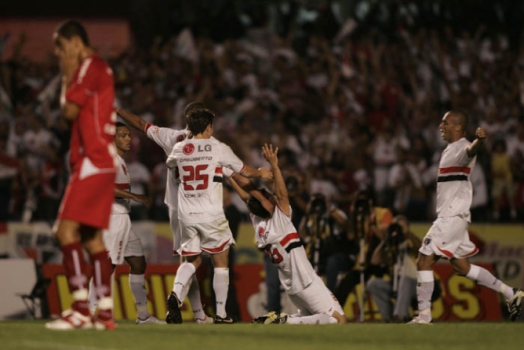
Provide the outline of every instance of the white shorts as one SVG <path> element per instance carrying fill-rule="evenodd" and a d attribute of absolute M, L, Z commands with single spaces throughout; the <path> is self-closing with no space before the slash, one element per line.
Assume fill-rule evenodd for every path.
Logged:
<path fill-rule="evenodd" d="M 468 231 L 469 222 L 458 216 L 453 217 L 440 217 L 436 219 L 423 240 L 422 246 L 419 250 L 420 253 L 428 256 L 432 254 L 450 259 L 455 258 L 459 259 L 469 257 L 478 253 L 478 248 L 470 241 Z"/>
<path fill-rule="evenodd" d="M 173 238 L 173 255 L 179 255 L 178 251 L 179 251 L 181 243 L 181 232 L 179 224 L 178 211 L 179 210 L 168 207 L 169 212 L 170 226 Z"/>
<path fill-rule="evenodd" d="M 204 252 L 211 254 L 217 254 L 223 252 L 235 243 L 232 233 L 229 227 L 229 224 L 225 216 L 211 221 L 202 223 L 184 223 L 183 221 L 179 221 L 179 225 L 181 232 L 181 241 L 178 253 L 183 256 L 191 256 L 198 255 Z"/>
<path fill-rule="evenodd" d="M 137 256 L 143 256 L 144 254 L 141 242 L 137 235 L 133 232 L 129 215 L 125 214 L 120 214 L 116 215 L 111 215 L 109 229 L 103 231 L 103 238 L 106 248 L 109 252 L 112 264 L 117 265 L 122 264 L 124 260 L 124 257 Z"/>
<path fill-rule="evenodd" d="M 289 294 L 289 298 L 298 309 L 301 316 L 305 316 L 319 314 L 325 314 L 332 316 L 334 311 L 337 311 L 340 315 L 344 315 L 344 312 L 340 304 L 336 298 L 326 286 L 320 277 L 317 276 L 310 285 L 303 290 L 293 295 Z"/>

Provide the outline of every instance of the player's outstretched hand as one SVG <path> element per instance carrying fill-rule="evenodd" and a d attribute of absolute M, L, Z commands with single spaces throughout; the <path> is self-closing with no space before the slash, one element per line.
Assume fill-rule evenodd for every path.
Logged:
<path fill-rule="evenodd" d="M 134 195 L 136 196 L 132 199 L 135 201 L 144 204 L 148 209 L 150 206 L 150 200 L 147 196 L 143 195 Z"/>
<path fill-rule="evenodd" d="M 273 150 L 273 146 L 274 145 L 265 143 L 263 147 L 262 146 L 262 151 L 265 158 L 270 164 L 273 167 L 278 167 L 278 147 L 275 147 Z"/>
<path fill-rule="evenodd" d="M 484 128 L 480 127 L 478 127 L 476 131 L 476 137 L 481 140 L 483 140 L 487 137 L 487 133 Z"/>

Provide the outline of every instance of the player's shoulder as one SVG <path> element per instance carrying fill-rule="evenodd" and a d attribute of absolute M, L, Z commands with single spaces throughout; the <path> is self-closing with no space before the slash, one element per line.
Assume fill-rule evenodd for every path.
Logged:
<path fill-rule="evenodd" d="M 87 68 L 100 74 L 105 73 L 112 76 L 113 74 L 112 70 L 105 60 L 102 59 L 99 55 L 95 54 L 93 54 L 85 60 L 83 61 L 89 66 L 85 68 Z"/>

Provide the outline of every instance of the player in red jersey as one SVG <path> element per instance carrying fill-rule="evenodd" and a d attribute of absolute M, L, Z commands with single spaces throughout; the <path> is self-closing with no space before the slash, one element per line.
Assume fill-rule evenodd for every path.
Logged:
<path fill-rule="evenodd" d="M 71 123 L 71 137 L 69 161 L 71 176 L 62 201 L 54 230 L 63 252 L 63 262 L 73 300 L 72 309 L 64 311 L 61 318 L 46 324 L 46 328 L 63 330 L 84 328 L 115 329 L 112 310 L 111 285 L 111 264 L 102 237 L 102 229 L 108 228 L 114 194 L 114 186 L 116 170 L 116 152 L 113 144 L 116 116 L 113 112 L 113 104 L 115 96 L 113 74 L 109 67 L 94 51 L 90 46 L 87 32 L 81 23 L 73 20 L 67 20 L 58 26 L 54 34 L 55 53 L 58 57 L 62 76 L 62 89 L 60 102 L 63 116 Z M 93 267 L 96 292 L 99 308 L 98 314 L 94 320 L 89 310 L 86 268 L 82 247 L 89 253 Z"/>

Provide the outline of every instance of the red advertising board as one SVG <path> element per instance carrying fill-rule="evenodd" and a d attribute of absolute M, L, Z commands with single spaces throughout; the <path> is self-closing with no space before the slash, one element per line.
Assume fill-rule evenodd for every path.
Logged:
<path fill-rule="evenodd" d="M 444 321 L 498 321 L 502 319 L 501 304 L 498 294 L 484 287 L 479 286 L 469 279 L 454 275 L 450 264 L 436 264 L 435 271 L 441 281 L 443 288 L 443 296 L 433 304 L 433 315 L 435 320 Z M 248 322 L 262 313 L 265 302 L 265 292 L 263 266 L 258 264 L 235 266 L 233 283 L 235 283 L 242 321 Z M 148 294 L 148 305 L 150 313 L 159 318 L 164 318 L 166 313 L 166 299 L 172 287 L 177 268 L 177 265 L 148 265 L 146 275 Z M 44 276 L 52 281 L 48 288 L 48 301 L 51 314 L 58 315 L 64 310 L 70 307 L 72 301 L 62 265 L 44 265 Z M 129 288 L 128 271 L 128 266 L 118 266 L 115 273 L 114 295 L 116 319 L 136 319 L 136 312 L 133 297 Z M 213 309 L 211 299 L 212 282 L 205 268 L 199 270 L 198 276 L 200 283 L 203 303 L 207 305 L 207 313 L 212 315 Z M 344 309 L 349 320 L 356 321 L 358 313 L 358 307 L 356 295 L 352 293 L 345 302 Z M 372 300 L 368 297 L 369 302 L 365 304 L 367 321 L 374 321 L 380 319 L 376 306 Z M 193 317 L 189 303 L 186 298 L 182 312 L 184 321 L 191 321 Z M 493 272 L 493 266 L 489 264 L 479 264 L 483 267 Z"/>

